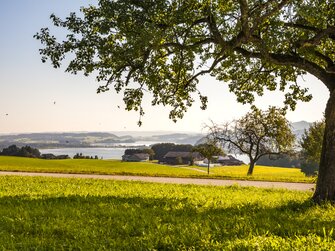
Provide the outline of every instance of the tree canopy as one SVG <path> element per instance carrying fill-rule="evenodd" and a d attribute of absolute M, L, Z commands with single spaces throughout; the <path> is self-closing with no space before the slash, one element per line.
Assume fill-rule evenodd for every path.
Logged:
<path fill-rule="evenodd" d="M 203 157 L 207 158 L 207 172 L 209 175 L 209 170 L 210 164 L 213 160 L 213 157 L 216 156 L 224 155 L 224 151 L 220 148 L 222 147 L 217 146 L 217 142 L 213 142 L 209 141 L 206 143 L 197 145 L 193 147 L 192 151 L 195 152 L 199 152 Z"/>
<path fill-rule="evenodd" d="M 17 147 L 16 145 L 12 145 L 5 148 L 1 150 L 3 151 L 0 151 L 0 155 L 7 156 L 16 156 L 23 157 L 36 158 L 40 158 L 41 155 L 39 150 L 35 148 L 29 146 Z"/>
<path fill-rule="evenodd" d="M 294 108 L 297 100 L 308 101 L 311 97 L 304 88 L 300 88 L 296 82 L 298 77 L 308 72 L 319 78 L 331 78 L 335 75 L 334 62 L 335 14 L 334 1 L 291 1 L 287 0 L 277 1 L 241 0 L 237 1 L 207 0 L 164 0 L 122 1 L 100 0 L 98 6 L 91 6 L 81 9 L 82 16 L 72 13 L 64 20 L 51 14 L 52 23 L 56 26 L 65 28 L 70 32 L 64 41 L 60 42 L 45 28 L 35 35 L 46 47 L 40 50 L 43 62 L 50 59 L 54 67 L 60 67 L 62 61 L 67 53 L 73 53 L 74 57 L 67 66 L 66 71 L 75 74 L 81 70 L 86 76 L 95 72 L 97 80 L 103 82 L 97 92 L 108 91 L 111 87 L 118 92 L 123 91 L 127 110 L 139 110 L 142 116 L 141 100 L 147 90 L 153 94 L 152 104 L 170 105 L 172 109 L 169 115 L 171 119 L 181 118 L 194 99 L 191 94 L 197 91 L 202 102 L 202 108 L 206 108 L 207 98 L 197 90 L 198 77 L 208 73 L 220 80 L 228 82 L 231 91 L 237 95 L 238 101 L 245 103 L 254 101 L 254 94 L 262 95 L 265 89 L 287 91 L 285 104 Z"/>
<path fill-rule="evenodd" d="M 136 110 L 143 116 L 142 99 L 146 92 L 153 94 L 152 105 L 171 105 L 170 118 L 174 120 L 181 118 L 194 101 L 194 93 L 198 93 L 201 103 L 201 108 L 206 109 L 207 97 L 202 95 L 197 87 L 201 75 L 209 74 L 229 84 L 230 91 L 235 93 L 239 102 L 250 103 L 254 101 L 256 95 L 263 95 L 265 90 L 279 90 L 285 93 L 285 108 L 295 108 L 297 101 L 309 101 L 311 97 L 306 88 L 299 86 L 296 79 L 308 73 L 314 75 L 327 87 L 331 94 L 325 113 L 326 120 L 325 135 L 321 156 L 319 177 L 314 197 L 314 201 L 335 200 L 335 24 L 335 2 L 331 0 L 231 0 L 122 0 L 99 0 L 98 5 L 81 8 L 81 14 L 71 13 L 65 20 L 51 14 L 52 25 L 69 30 L 64 41 L 60 41 L 51 34 L 49 28 L 44 28 L 34 36 L 41 41 L 44 46 L 40 51 L 43 63 L 49 59 L 54 67 L 58 68 L 67 54 L 71 54 L 65 70 L 74 74 L 81 71 L 86 75 L 95 74 L 98 81 L 103 82 L 97 92 L 112 90 L 123 93 L 127 110 Z"/>
<path fill-rule="evenodd" d="M 303 159 L 301 167 L 302 172 L 303 172 L 307 175 L 315 175 L 319 169 L 319 165 L 321 156 L 323 137 L 324 138 L 325 125 L 325 121 L 318 121 L 313 123 L 308 130 L 305 131 L 300 142 L 301 150 L 301 155 Z"/>
<path fill-rule="evenodd" d="M 265 112 L 254 107 L 252 111 L 248 113 L 240 119 L 220 125 L 214 125 L 209 128 L 210 132 L 209 136 L 217 140 L 221 141 L 224 149 L 231 153 L 240 154 L 244 154 L 248 156 L 250 160 L 248 175 L 252 175 L 255 163 L 263 156 L 268 155 L 278 155 L 292 151 L 295 141 L 295 137 L 290 127 L 289 123 L 283 115 L 281 110 L 271 107 Z"/>
<path fill-rule="evenodd" d="M 302 153 L 303 155 L 308 161 L 313 162 L 319 163 L 321 155 L 322 142 L 323 140 L 325 128 L 325 122 L 323 119 L 322 121 L 318 121 L 313 123 L 308 130 L 305 130 L 301 140 L 300 145 L 302 149 Z"/>

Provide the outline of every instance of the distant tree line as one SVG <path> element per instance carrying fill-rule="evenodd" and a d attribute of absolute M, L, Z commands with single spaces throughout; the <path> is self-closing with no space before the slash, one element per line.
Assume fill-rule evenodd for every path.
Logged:
<path fill-rule="evenodd" d="M 3 150 L 1 151 L 0 152 L 0 156 L 9 156 L 24 157 L 33 158 L 52 159 L 66 159 L 70 157 L 67 155 L 63 155 L 45 154 L 41 154 L 39 150 L 30 146 L 27 146 L 19 147 L 15 145 L 10 145 L 9 147 L 1 149 Z"/>
<path fill-rule="evenodd" d="M 26 157 L 31 158 L 52 159 L 68 159 L 71 158 L 67 155 L 56 155 L 49 153 L 45 154 L 41 154 L 39 150 L 30 146 L 27 146 L 19 147 L 15 145 L 11 145 L 11 146 L 4 148 L 0 152 L 0 156 L 7 156 Z M 73 159 L 99 159 L 97 155 L 93 156 L 86 156 L 81 153 L 76 153 L 78 154 L 74 155 Z"/>
<path fill-rule="evenodd" d="M 301 167 L 302 159 L 301 155 L 299 152 L 295 152 L 290 154 L 270 155 L 267 155 L 263 156 L 258 160 L 257 164 L 260 165 L 268 166 L 285 167 L 294 167 L 299 168 Z"/>
<path fill-rule="evenodd" d="M 73 157 L 73 159 L 99 159 L 97 155 L 93 156 L 95 157 L 91 156 L 86 156 L 81 153 L 76 153 Z"/>
<path fill-rule="evenodd" d="M 0 155 L 5 156 L 16 156 L 23 157 L 36 158 L 40 158 L 41 156 L 41 154 L 39 150 L 35 148 L 33 148 L 29 146 L 17 147 L 16 145 L 12 145 L 8 147 L 3 149 L 0 153 Z"/>
<path fill-rule="evenodd" d="M 193 148 L 193 146 L 189 144 L 183 144 L 165 143 L 160 143 L 152 146 L 151 148 L 154 152 L 153 160 L 154 159 L 160 161 L 158 162 L 162 162 L 164 161 L 164 157 L 167 153 L 171 151 L 178 152 L 191 152 Z"/>

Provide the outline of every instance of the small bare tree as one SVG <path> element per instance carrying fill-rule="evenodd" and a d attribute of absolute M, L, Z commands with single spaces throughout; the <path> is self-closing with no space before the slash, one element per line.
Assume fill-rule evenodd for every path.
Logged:
<path fill-rule="evenodd" d="M 251 112 L 248 113 L 240 119 L 220 125 L 214 124 L 209 127 L 210 133 L 209 135 L 215 139 L 220 141 L 222 145 L 228 152 L 236 154 L 244 154 L 248 155 L 250 162 L 247 175 L 252 175 L 253 173 L 254 167 L 259 158 L 265 155 L 277 155 L 291 152 L 295 142 L 295 136 L 292 132 L 289 122 L 285 118 L 283 111 L 274 107 L 270 107 L 266 112 L 253 107 Z"/>
<path fill-rule="evenodd" d="M 209 176 L 209 170 L 210 164 L 213 160 L 214 155 L 215 156 L 224 155 L 224 154 L 223 150 L 219 147 L 218 147 L 216 142 L 214 141 L 207 141 L 207 143 L 201 144 L 196 146 L 191 150 L 194 152 L 199 152 L 203 157 L 207 158 L 207 172 Z"/>

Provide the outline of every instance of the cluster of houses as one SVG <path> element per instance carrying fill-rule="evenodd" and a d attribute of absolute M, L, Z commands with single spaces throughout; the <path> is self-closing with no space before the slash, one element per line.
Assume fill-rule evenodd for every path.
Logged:
<path fill-rule="evenodd" d="M 169 151 L 164 156 L 163 160 L 160 160 L 160 163 L 164 164 L 175 165 L 190 165 L 194 164 L 195 165 L 202 166 L 206 165 L 207 167 L 208 160 L 201 155 L 200 153 L 196 152 L 183 152 Z M 214 158 L 214 161 L 211 161 L 211 163 L 223 166 L 233 166 L 245 164 L 243 162 L 235 158 L 231 155 L 226 156 L 218 156 Z M 148 161 L 150 156 L 146 153 L 137 153 L 129 155 L 122 155 L 122 161 L 131 162 L 139 162 Z"/>
<path fill-rule="evenodd" d="M 146 153 L 135 153 L 133 154 L 127 154 L 126 156 L 126 154 L 122 156 L 122 161 L 131 162 L 140 162 L 149 161 L 150 155 Z"/>

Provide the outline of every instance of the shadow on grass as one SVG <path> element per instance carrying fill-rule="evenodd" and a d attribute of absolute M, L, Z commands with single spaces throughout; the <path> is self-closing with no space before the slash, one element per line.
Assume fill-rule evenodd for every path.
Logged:
<path fill-rule="evenodd" d="M 313 233 L 322 236 L 324 228 L 331 229 L 334 223 L 332 219 L 320 217 L 319 206 L 314 205 L 309 200 L 302 203 L 291 201 L 279 206 L 265 207 L 257 203 L 249 203 L 230 206 L 208 207 L 193 204 L 187 199 L 128 197 L 106 196 L 84 196 L 50 197 L 34 199 L 27 196 L 17 196 L 15 197 L 1 197 L 0 202 L 0 248 L 5 249 L 26 249 L 39 247 L 43 249 L 71 249 L 75 248 L 86 249 L 127 249 L 131 250 L 150 249 L 172 249 L 210 246 L 214 243 L 224 246 L 227 241 L 231 241 L 237 238 L 250 238 L 250 236 L 274 235 L 286 238 Z"/>

